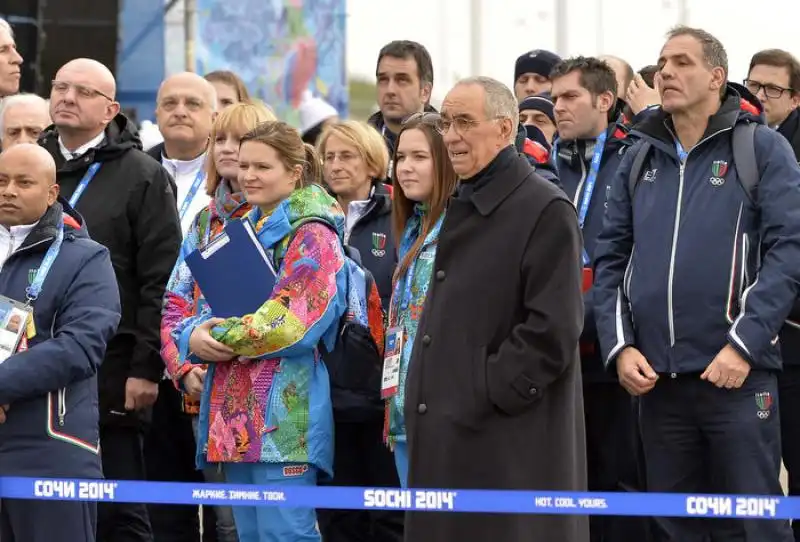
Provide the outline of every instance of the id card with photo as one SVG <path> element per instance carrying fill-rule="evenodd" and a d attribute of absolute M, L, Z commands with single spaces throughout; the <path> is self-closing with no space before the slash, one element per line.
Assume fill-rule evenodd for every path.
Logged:
<path fill-rule="evenodd" d="M 383 399 L 389 398 L 397 393 L 399 387 L 400 377 L 400 370 L 404 336 L 402 327 L 395 327 L 388 330 L 386 336 L 386 345 L 384 357 L 384 362 L 382 378 L 381 395 Z"/>
<path fill-rule="evenodd" d="M 0 364 L 19 350 L 20 343 L 28 328 L 32 317 L 32 313 L 31 308 L 22 303 L 5 296 L 0 295 Z"/>

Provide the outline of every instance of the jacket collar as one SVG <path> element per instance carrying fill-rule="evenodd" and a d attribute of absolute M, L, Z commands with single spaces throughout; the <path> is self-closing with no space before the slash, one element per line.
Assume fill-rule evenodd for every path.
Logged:
<path fill-rule="evenodd" d="M 81 227 L 76 220 L 64 212 L 62 205 L 58 200 L 48 208 L 22 244 L 19 250 L 24 250 L 29 248 L 44 249 L 51 243 L 45 241 L 52 241 L 56 235 L 59 222 L 62 216 L 64 217 L 65 227 L 75 229 L 75 226 Z"/>
<path fill-rule="evenodd" d="M 479 213 L 483 216 L 490 216 L 517 188 L 521 184 L 534 173 L 534 169 L 525 158 L 518 154 L 514 146 L 510 145 L 502 150 L 487 167 L 470 179 L 462 181 L 457 192 L 456 199 L 463 201 L 471 201 Z"/>
<path fill-rule="evenodd" d="M 800 108 L 797 108 L 779 125 L 777 131 L 789 141 L 793 149 L 797 161 L 800 162 Z"/>

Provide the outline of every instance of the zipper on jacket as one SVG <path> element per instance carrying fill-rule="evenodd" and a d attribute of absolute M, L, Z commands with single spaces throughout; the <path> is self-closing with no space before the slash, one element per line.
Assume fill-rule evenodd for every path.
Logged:
<path fill-rule="evenodd" d="M 59 426 L 63 427 L 65 422 L 65 418 L 67 410 L 66 407 L 66 388 L 61 388 L 57 390 L 57 412 L 58 422 Z"/>
<path fill-rule="evenodd" d="M 725 132 L 732 130 L 732 127 L 728 127 L 711 134 L 700 141 L 686 152 L 684 160 L 679 160 L 680 165 L 679 172 L 679 184 L 677 200 L 677 205 L 674 223 L 672 244 L 668 274 L 668 320 L 670 339 L 670 346 L 673 347 L 675 343 L 675 332 L 673 298 L 673 287 L 676 256 L 682 206 L 682 199 L 684 184 L 684 177 L 686 165 L 691 152 L 702 144 L 719 134 Z M 674 132 L 667 127 L 675 141 L 679 140 L 674 133 Z"/>
<path fill-rule="evenodd" d="M 374 198 L 370 198 L 370 202 L 364 212 L 353 224 L 349 231 L 345 231 L 345 236 L 344 243 L 348 244 L 351 237 L 355 230 L 359 225 L 368 215 L 372 213 L 377 204 Z"/>
<path fill-rule="evenodd" d="M 9 234 L 9 245 L 7 253 L 5 260 L 7 262 L 9 258 L 10 258 L 14 251 L 14 236 L 10 229 L 8 230 Z"/>
<path fill-rule="evenodd" d="M 580 160 L 581 172 L 581 177 L 576 190 L 575 196 L 573 201 L 573 205 L 577 208 L 580 200 L 581 195 L 581 191 L 584 185 L 586 178 L 586 166 L 583 159 Z"/>
<path fill-rule="evenodd" d="M 675 332 L 673 306 L 673 289 L 675 262 L 682 206 L 682 197 L 684 182 L 685 165 L 688 160 L 688 153 L 686 159 L 680 163 L 679 176 L 679 183 L 677 201 L 677 206 L 673 231 L 673 236 L 668 275 L 668 320 L 670 339 L 670 346 L 674 346 L 675 342 Z"/>
<path fill-rule="evenodd" d="M 37 246 L 47 242 L 53 241 L 56 237 L 48 237 L 26 246 L 21 246 L 18 250 L 14 251 L 13 248 L 13 235 L 11 238 L 12 242 L 9 248 L 9 251 L 6 259 L 1 268 L 5 268 L 9 261 L 14 257 L 20 254 L 24 253 Z"/>

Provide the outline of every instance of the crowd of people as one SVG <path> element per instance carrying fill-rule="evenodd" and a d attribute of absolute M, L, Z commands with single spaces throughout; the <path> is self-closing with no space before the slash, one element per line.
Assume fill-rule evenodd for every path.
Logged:
<path fill-rule="evenodd" d="M 705 30 L 681 26 L 671 30 L 653 65 L 636 72 L 621 57 L 561 57 L 544 49 L 526 52 L 515 61 L 513 88 L 478 74 L 455 83 L 437 111 L 429 105 L 434 82 L 431 56 L 419 42 L 393 41 L 380 50 L 376 64 L 377 112 L 366 122 L 342 119 L 321 97 L 303 96 L 299 130 L 280 120 L 230 71 L 172 74 L 159 87 L 154 126 L 140 131 L 120 110 L 113 73 L 94 59 L 71 59 L 53 77 L 49 99 L 18 92 L 22 62 L 10 25 L 0 19 L 0 303 L 0 323 L 11 351 L 0 365 L 0 475 L 263 485 L 709 493 L 781 495 L 780 462 L 788 468 L 789 494 L 800 495 L 800 350 L 800 108 L 800 62 L 777 48 L 755 53 L 743 84 L 729 81 L 726 50 Z M 595 542 L 800 541 L 800 525 L 781 520 L 701 519 L 565 515 L 468 514 L 234 506 L 203 507 L 162 504 L 3 499 L 0 505 L 0 540 L 6 542 L 173 542 L 204 540 L 254 542 L 542 541 Z M 207 248 L 239 220 L 250 224 L 275 273 L 273 292 L 248 314 L 216 314 L 193 274 L 190 255 Z M 218 286 L 245 298 L 253 287 L 221 274 Z"/>

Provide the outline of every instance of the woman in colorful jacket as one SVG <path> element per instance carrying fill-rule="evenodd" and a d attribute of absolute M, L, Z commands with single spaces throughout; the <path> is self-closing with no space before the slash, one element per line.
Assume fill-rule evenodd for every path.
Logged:
<path fill-rule="evenodd" d="M 270 110 L 260 102 L 236 104 L 220 113 L 213 126 L 209 143 L 206 188 L 208 195 L 213 198 L 207 207 L 198 213 L 184 239 L 179 261 L 199 247 L 204 246 L 219 235 L 229 220 L 240 218 L 251 209 L 237 181 L 239 144 L 242 136 L 262 123 L 276 119 Z M 193 415 L 192 421 L 196 435 L 199 409 L 199 400 L 206 374 L 206 366 L 194 364 L 179 354 L 179 347 L 172 334 L 176 326 L 183 321 L 200 313 L 204 302 L 201 292 L 185 266 L 179 264 L 173 271 L 165 294 L 161 328 L 162 342 L 161 354 L 169 374 L 178 389 L 184 392 L 184 411 Z M 215 507 L 217 539 L 221 542 L 236 542 L 237 538 L 232 507 Z M 214 466 L 203 470 L 207 482 L 224 482 L 224 477 Z"/>
<path fill-rule="evenodd" d="M 403 411 L 406 378 L 419 320 L 422 312 L 433 269 L 439 232 L 444 218 L 446 203 L 455 190 L 457 178 L 449 159 L 442 137 L 437 128 L 440 116 L 435 113 L 421 113 L 408 118 L 400 131 L 394 160 L 394 176 L 400 188 L 392 198 L 394 230 L 399 246 L 399 262 L 395 275 L 395 283 L 389 311 L 389 333 L 397 329 L 402 335 L 402 343 L 399 388 L 387 401 L 387 416 L 388 442 L 394 450 L 397 469 L 402 486 L 407 488 L 408 464 L 406 435 Z"/>
<path fill-rule="evenodd" d="M 328 373 L 317 352 L 321 341 L 332 351 L 337 340 L 340 319 L 346 310 L 347 277 L 342 243 L 344 216 L 333 198 L 320 185 L 322 164 L 313 148 L 303 143 L 297 130 L 282 122 L 265 122 L 241 139 L 238 182 L 253 210 L 245 217 L 254 225 L 259 242 L 270 256 L 278 273 L 272 295 L 255 313 L 221 320 L 212 316 L 210 308 L 176 326 L 171 335 L 185 348 L 178 355 L 210 362 L 202 394 L 198 438 L 198 463 L 221 463 L 228 482 L 237 484 L 282 485 L 316 485 L 317 475 L 330 476 L 333 456 L 333 426 Z M 320 541 L 314 509 L 236 506 L 234 512 L 240 542 Z"/>

